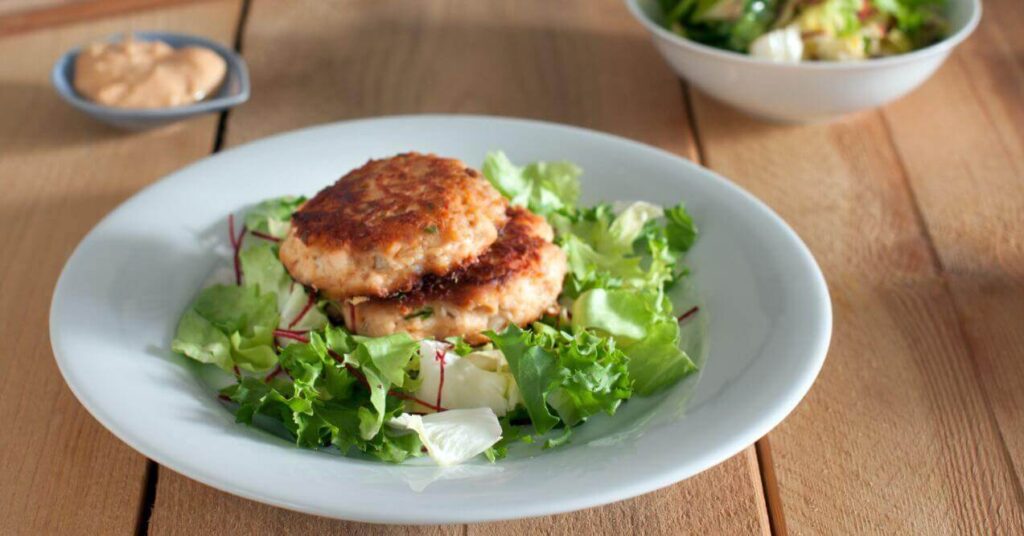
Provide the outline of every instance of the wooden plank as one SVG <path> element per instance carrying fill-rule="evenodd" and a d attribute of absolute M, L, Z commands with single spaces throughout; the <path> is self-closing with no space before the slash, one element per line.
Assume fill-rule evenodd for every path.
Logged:
<path fill-rule="evenodd" d="M 89 19 L 112 16 L 133 11 L 153 9 L 200 0 L 6 0 L 0 7 L 0 36 L 23 32 L 70 23 L 84 22 Z"/>
<path fill-rule="evenodd" d="M 227 127 L 227 140 L 232 146 L 277 132 L 327 122 L 360 117 L 430 112 L 496 114 L 569 123 L 634 138 L 695 159 L 695 148 L 688 131 L 677 80 L 664 64 L 639 26 L 632 21 L 621 2 L 576 0 L 561 4 L 556 17 L 545 0 L 488 3 L 442 0 L 414 2 L 347 1 L 330 4 L 312 1 L 285 5 L 257 0 L 252 7 L 243 45 L 255 88 L 250 105 L 233 116 Z"/>
<path fill-rule="evenodd" d="M 48 9 L 53 9 L 59 7 L 63 7 L 91 0 L 9 0 L 0 6 L 0 17 L 7 16 L 13 14 L 20 14 Z"/>
<path fill-rule="evenodd" d="M 831 353 L 815 386 L 790 418 L 769 435 L 786 527 L 799 534 L 922 533 L 1022 533 L 1024 517 L 1018 483 L 1004 453 L 1003 443 L 977 377 L 949 295 L 917 213 L 902 168 L 881 115 L 871 111 L 828 124 L 789 126 L 761 123 L 699 94 L 693 96 L 697 127 L 709 165 L 751 190 L 788 220 L 809 245 L 826 273 L 833 299 L 835 319 Z M 910 138 L 928 130 L 934 109 L 961 102 L 925 98 L 926 103 L 899 118 Z M 914 99 L 930 92 L 948 76 L 946 70 Z"/>
<path fill-rule="evenodd" d="M 885 110 L 885 117 L 943 267 L 979 374 L 1020 480 L 1024 478 L 1024 431 L 1020 420 L 1024 410 L 1024 344 L 1024 236 L 1024 37 L 1019 29 L 1024 23 L 1024 8 L 1015 0 L 995 0 L 985 3 L 986 15 L 975 36 L 966 43 L 952 61 L 923 90 Z"/>
<path fill-rule="evenodd" d="M 461 527 L 434 526 L 430 527 L 384 525 L 339 522 L 331 519 L 275 508 L 208 488 L 161 466 L 158 484 L 157 500 L 154 506 L 149 534 L 191 535 L 200 534 L 265 534 L 305 536 L 320 534 L 369 535 L 391 535 L 419 534 L 440 536 L 462 534 Z"/>
<path fill-rule="evenodd" d="M 629 500 L 566 515 L 557 515 L 518 521 L 473 525 L 469 525 L 467 534 L 485 536 L 544 534 L 572 536 L 590 534 L 663 534 L 670 535 L 693 534 L 770 534 L 767 511 L 764 507 L 752 508 L 751 502 L 764 504 L 759 491 L 750 488 L 759 482 L 756 455 L 751 447 L 739 455 L 684 482 L 659 491 Z"/>
<path fill-rule="evenodd" d="M 86 533 L 93 534 L 129 533 L 135 529 L 144 487 L 145 459 L 114 438 L 86 413 L 62 381 L 50 350 L 47 320 L 52 289 L 63 263 L 84 234 L 115 205 L 151 181 L 210 152 L 217 122 L 213 115 L 167 130 L 141 134 L 119 133 L 92 121 L 61 102 L 49 83 L 49 67 L 67 48 L 126 29 L 159 28 L 193 32 L 230 42 L 239 12 L 238 1 L 197 5 L 0 39 L 0 165 L 0 224 L 8 234 L 0 260 L 0 337 L 5 345 L 0 361 L 0 413 L 6 417 L 0 432 L 0 532 L 20 534 Z"/>
<path fill-rule="evenodd" d="M 226 132 L 229 145 L 316 123 L 366 116 L 421 112 L 490 113 L 546 119 L 580 125 L 633 137 L 693 158 L 696 147 L 686 131 L 687 121 L 678 82 L 658 57 L 640 27 L 633 23 L 619 0 L 562 2 L 556 18 L 543 0 L 491 3 L 426 0 L 414 2 L 347 2 L 342 4 L 254 2 L 244 34 L 243 49 L 249 62 L 255 87 L 251 104 L 230 116 Z M 544 527 L 553 532 L 599 532 L 614 526 L 620 530 L 736 534 L 765 533 L 768 526 L 755 456 L 752 449 L 694 479 L 626 503 L 563 516 L 471 527 L 472 532 L 519 533 Z M 323 520 L 241 501 L 164 470 L 160 477 L 152 527 L 156 533 L 235 531 L 239 518 L 252 518 L 250 526 L 262 530 L 316 531 L 401 533 L 407 530 L 340 522 L 327 524 Z M 446 532 L 460 532 L 462 527 L 443 527 Z"/>

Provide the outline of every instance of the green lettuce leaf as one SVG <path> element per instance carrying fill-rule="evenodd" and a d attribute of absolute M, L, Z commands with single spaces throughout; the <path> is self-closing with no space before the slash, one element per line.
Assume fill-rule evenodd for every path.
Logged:
<path fill-rule="evenodd" d="M 592 289 L 581 295 L 573 305 L 572 325 L 575 331 L 593 329 L 616 340 L 629 359 L 628 369 L 637 393 L 644 396 L 649 395 L 669 386 L 695 371 L 696 367 L 687 354 L 679 348 L 679 327 L 675 318 L 665 313 L 664 298 L 652 294 L 623 290 Z"/>
<path fill-rule="evenodd" d="M 386 397 L 389 386 L 386 380 L 379 377 L 372 367 L 367 366 L 362 369 L 370 394 L 370 402 L 373 409 L 361 405 L 358 410 L 360 436 L 365 440 L 372 439 L 379 431 L 383 424 L 386 411 Z"/>
<path fill-rule="evenodd" d="M 291 218 L 295 211 L 306 201 L 305 197 L 284 196 L 283 197 L 265 200 L 252 208 L 245 214 L 245 224 L 247 229 L 269 235 L 278 238 L 283 238 L 287 235 L 291 225 Z"/>
<path fill-rule="evenodd" d="M 607 255 L 598 251 L 589 243 L 574 234 L 564 234 L 559 236 L 558 243 L 566 254 L 569 272 L 564 291 L 570 299 L 591 288 L 616 288 L 642 285 L 645 275 L 642 264 L 642 260 L 639 256 Z"/>
<path fill-rule="evenodd" d="M 487 335 L 507 359 L 535 431 L 542 435 L 561 422 L 567 427 L 575 426 L 596 413 L 614 414 L 621 402 L 631 396 L 632 390 L 626 355 L 616 348 L 616 340 L 583 331 L 574 334 L 541 324 L 534 324 L 531 331 L 525 331 L 514 325 L 509 326 L 501 335 L 490 331 Z M 550 447 L 568 440 L 568 430 L 561 439 L 548 442 Z"/>
<path fill-rule="evenodd" d="M 636 341 L 647 336 L 647 331 L 654 321 L 657 314 L 651 307 L 651 298 L 630 290 L 609 290 L 597 288 L 586 291 L 575 300 L 572 307 L 572 323 L 574 328 L 593 328 L 612 336 L 624 343 Z"/>
<path fill-rule="evenodd" d="M 508 362 L 535 430 L 540 434 L 545 433 L 558 424 L 559 419 L 551 414 L 547 405 L 547 397 L 559 378 L 556 358 L 549 352 L 533 343 L 531 335 L 512 324 L 500 335 L 492 331 L 485 333 L 503 354 Z"/>
<path fill-rule="evenodd" d="M 386 428 L 371 441 L 364 444 L 361 449 L 365 452 L 383 461 L 393 463 L 400 463 L 409 458 L 421 456 L 423 445 L 418 434 L 412 433 L 400 433 Z"/>
<path fill-rule="evenodd" d="M 895 21 L 896 31 L 891 30 L 885 38 L 891 40 L 895 34 L 905 35 L 909 40 L 910 49 L 923 47 L 941 38 L 949 33 L 949 22 L 945 14 L 948 0 L 871 0 L 872 4 L 881 12 L 891 16 Z"/>
<path fill-rule="evenodd" d="M 557 356 L 559 368 L 559 381 L 547 400 L 568 427 L 574 426 L 592 415 L 603 412 L 612 415 L 621 403 L 632 395 L 632 382 L 627 364 L 629 359 L 617 346 L 615 339 L 599 336 L 585 330 L 574 334 L 539 324 L 534 327 L 536 342 Z M 549 441 L 548 447 L 558 443 Z M 560 441 L 567 441 L 567 436 Z"/>
<path fill-rule="evenodd" d="M 202 291 L 180 320 L 175 338 L 172 342 L 172 349 L 200 362 L 214 364 L 225 370 L 230 370 L 236 365 L 244 370 L 257 371 L 269 369 L 276 364 L 277 358 L 273 348 L 273 331 L 278 325 L 279 318 L 275 297 L 271 294 L 261 294 L 257 287 L 216 285 Z M 229 349 L 225 352 L 225 341 Z"/>
<path fill-rule="evenodd" d="M 679 325 L 675 319 L 664 319 L 648 327 L 645 338 L 623 348 L 629 358 L 629 373 L 634 382 L 633 387 L 637 394 L 647 396 L 662 390 L 674 384 L 683 378 L 696 371 L 696 366 L 686 352 L 679 348 Z"/>
<path fill-rule="evenodd" d="M 215 285 L 202 291 L 192 305 L 192 309 L 226 334 L 238 332 L 247 337 L 256 336 L 256 327 L 268 327 L 272 330 L 277 327 L 278 314 L 275 297 L 271 294 L 260 293 L 257 287 L 225 285 Z"/>
<path fill-rule="evenodd" d="M 202 363 L 213 364 L 225 370 L 231 370 L 234 364 L 231 355 L 231 342 L 226 335 L 209 321 L 190 308 L 182 317 L 179 323 L 176 336 L 171 345 L 173 351 L 183 354 Z"/>
<path fill-rule="evenodd" d="M 566 162 L 536 162 L 521 168 L 514 165 L 502 151 L 488 153 L 483 164 L 483 173 L 493 186 L 515 205 L 525 206 L 537 214 L 546 215 L 559 210 L 574 207 L 580 195 L 579 177 L 581 170 L 573 164 Z"/>
<path fill-rule="evenodd" d="M 588 289 L 605 288 L 655 289 L 660 293 L 665 284 L 673 282 L 676 276 L 677 253 L 670 251 L 670 233 L 681 237 L 685 230 L 684 224 L 671 219 L 686 216 L 685 210 L 677 207 L 662 221 L 662 211 L 659 207 L 643 202 L 636 202 L 616 216 L 608 204 L 603 204 L 587 209 L 560 213 L 551 219 L 558 232 L 558 243 L 566 253 L 570 272 L 564 289 L 568 297 L 575 297 Z"/>
<path fill-rule="evenodd" d="M 690 39 L 706 44 L 745 53 L 752 41 L 770 29 L 778 11 L 777 0 L 660 0 L 665 24 L 667 28 Z"/>
<path fill-rule="evenodd" d="M 686 210 L 684 203 L 681 203 L 669 209 L 665 210 L 666 223 L 665 230 L 670 247 L 676 252 L 685 253 L 691 248 L 696 239 L 698 232 L 697 228 L 692 218 Z"/>
<path fill-rule="evenodd" d="M 378 366 L 390 372 L 404 361 L 407 365 L 411 356 L 395 357 L 410 347 L 405 339 L 379 341 L 351 336 L 341 328 L 329 327 L 323 332 L 310 332 L 308 343 L 292 343 L 281 350 L 280 363 L 289 380 L 276 379 L 266 382 L 246 376 L 221 392 L 239 405 L 235 411 L 237 421 L 252 425 L 256 415 L 262 415 L 281 424 L 301 448 L 318 448 L 333 444 L 343 453 L 355 449 L 382 460 L 397 463 L 409 458 L 421 455 L 419 439 L 384 428 L 383 423 L 405 411 L 401 400 L 387 395 L 392 383 L 382 375 Z"/>
<path fill-rule="evenodd" d="M 239 332 L 232 333 L 229 338 L 232 345 L 232 357 L 236 365 L 245 370 L 256 371 L 268 370 L 277 364 L 278 358 L 273 348 L 274 340 L 272 327 L 264 326 L 253 326 L 252 336 L 244 336 Z"/>
<path fill-rule="evenodd" d="M 235 414 L 236 422 L 252 425 L 256 414 L 262 414 L 272 416 L 283 425 L 288 432 L 295 433 L 296 427 L 293 417 L 293 411 L 289 404 L 289 400 L 271 385 L 253 378 L 243 377 L 239 382 L 222 390 L 221 394 L 225 395 L 238 404 Z"/>
<path fill-rule="evenodd" d="M 392 384 L 398 387 L 403 387 L 407 374 L 406 369 L 414 356 L 418 355 L 419 343 L 413 339 L 405 332 L 400 332 L 388 336 L 373 338 L 358 336 L 353 337 L 357 345 L 354 352 L 356 359 L 359 363 L 372 363 L 373 368 L 377 371 Z"/>
<path fill-rule="evenodd" d="M 414 357 L 418 355 L 419 344 L 406 333 L 399 333 L 384 337 L 373 338 L 354 336 L 341 342 L 343 348 L 354 348 L 346 358 L 346 362 L 359 369 L 364 377 L 367 388 L 370 394 L 370 406 L 361 406 L 358 410 L 359 428 L 362 439 L 367 440 L 372 439 L 380 430 L 387 417 L 387 394 L 392 386 L 401 387 L 406 383 L 407 368 Z M 337 353 L 338 348 L 330 347 Z"/>
<path fill-rule="evenodd" d="M 239 257 L 243 278 L 243 283 L 247 286 L 257 287 L 262 293 L 272 293 L 277 297 L 279 304 L 283 299 L 282 294 L 286 294 L 288 287 L 292 284 L 292 279 L 287 273 L 271 245 L 265 243 L 261 243 L 240 251 Z"/>
<path fill-rule="evenodd" d="M 302 286 L 294 283 L 279 260 L 274 247 L 268 244 L 257 244 L 240 252 L 239 259 L 243 274 L 243 286 L 216 285 L 203 290 L 181 320 L 172 349 L 198 361 L 215 364 L 227 371 L 235 366 L 252 371 L 268 370 L 277 363 L 273 330 L 279 327 L 304 330 L 319 329 L 329 322 L 318 305 L 309 306 L 310 297 Z"/>
<path fill-rule="evenodd" d="M 623 254 L 632 254 L 634 250 L 634 244 L 644 231 L 647 223 L 662 216 L 663 212 L 661 207 L 645 202 L 635 202 L 629 206 L 615 217 L 607 227 L 607 231 L 604 235 L 604 239 L 597 244 L 597 249 L 608 254 L 616 252 Z"/>
<path fill-rule="evenodd" d="M 451 350 L 460 356 L 465 356 L 473 352 L 474 348 L 465 341 L 462 337 L 455 336 L 445 338 L 445 341 L 451 344 L 452 346 Z"/>
<path fill-rule="evenodd" d="M 270 293 L 276 297 L 281 323 L 279 327 L 304 331 L 320 329 L 329 323 L 319 304 L 308 307 L 310 298 L 308 291 L 290 277 L 278 257 L 276 247 L 265 243 L 260 243 L 242 250 L 239 255 L 243 276 L 243 285 L 257 287 L 261 293 Z"/>

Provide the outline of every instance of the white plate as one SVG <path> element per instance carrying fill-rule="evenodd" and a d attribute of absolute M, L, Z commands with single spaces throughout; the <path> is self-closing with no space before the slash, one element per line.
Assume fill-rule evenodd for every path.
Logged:
<path fill-rule="evenodd" d="M 824 360 L 831 332 L 830 301 L 821 271 L 799 237 L 765 205 L 723 178 L 676 156 L 624 139 L 576 128 L 521 120 L 459 116 L 414 116 L 336 123 L 272 137 L 200 161 L 145 189 L 112 212 L 83 240 L 66 265 L 55 290 L 50 319 L 52 346 L 64 378 L 84 406 L 118 437 L 159 464 L 229 493 L 303 512 L 362 521 L 400 523 L 475 522 L 559 513 L 628 498 L 683 480 L 734 455 L 776 426 L 808 391 Z M 523 449 L 495 465 L 482 460 L 446 470 L 420 463 L 398 466 L 299 449 L 264 432 L 237 424 L 189 364 L 167 350 L 179 316 L 221 259 L 210 252 L 223 239 L 226 215 L 265 198 L 287 194 L 311 194 L 367 160 L 413 149 L 458 157 L 476 166 L 491 149 L 504 149 L 515 162 L 567 159 L 583 167 L 584 202 L 639 199 L 669 205 L 685 199 L 702 233 L 688 260 L 701 300 L 710 353 L 699 384 L 693 378 L 663 395 L 626 404 L 618 415 L 585 424 L 569 446 L 553 450 Z"/>

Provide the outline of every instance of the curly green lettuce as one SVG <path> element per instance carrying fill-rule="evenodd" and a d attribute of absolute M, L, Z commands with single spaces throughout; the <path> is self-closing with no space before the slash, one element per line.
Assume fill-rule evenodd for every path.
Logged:
<path fill-rule="evenodd" d="M 512 325 L 503 333 L 487 334 L 505 355 L 522 393 L 529 416 L 537 433 L 545 433 L 560 423 L 570 427 L 599 412 L 611 413 L 631 394 L 650 395 L 668 387 L 697 370 L 693 362 L 681 348 L 679 327 L 671 301 L 666 296 L 667 289 L 685 273 L 677 260 L 693 246 L 699 231 L 682 203 L 667 209 L 640 201 L 618 212 L 608 203 L 586 208 L 577 207 L 579 168 L 534 164 L 523 169 L 511 164 L 501 152 L 489 154 L 484 165 L 484 175 L 510 200 L 546 215 L 556 232 L 556 241 L 566 253 L 569 267 L 561 297 L 571 314 L 568 326 L 553 327 L 537 323 L 527 332 Z M 564 383 L 565 378 L 576 378 L 576 389 Z M 525 172 L 529 169 L 546 170 L 545 174 Z"/>
<path fill-rule="evenodd" d="M 236 421 L 251 425 L 256 414 L 280 422 L 300 447 L 317 448 L 333 446 L 344 454 L 354 449 L 385 461 L 398 462 L 422 454 L 420 440 L 413 434 L 396 432 L 382 424 L 404 412 L 404 400 L 391 391 L 409 382 L 408 371 L 412 360 L 416 358 L 418 346 L 406 333 L 371 339 L 351 335 L 341 328 L 328 327 L 322 332 L 309 332 L 308 341 L 289 345 L 280 352 L 280 363 L 283 372 L 291 381 L 275 378 L 269 381 L 246 377 L 221 392 L 237 404 Z"/>
<path fill-rule="evenodd" d="M 615 339 L 602 337 L 586 332 L 573 333 L 536 323 L 531 330 L 523 330 L 512 324 L 502 333 L 488 332 L 488 336 L 507 359 L 524 401 L 524 405 L 536 432 L 542 435 L 560 424 L 570 428 L 598 413 L 613 415 L 621 403 L 632 395 L 632 387 L 627 368 L 627 358 L 615 345 Z"/>

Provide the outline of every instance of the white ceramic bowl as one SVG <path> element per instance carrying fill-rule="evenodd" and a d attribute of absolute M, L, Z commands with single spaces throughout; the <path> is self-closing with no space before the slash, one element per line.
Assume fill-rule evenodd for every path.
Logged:
<path fill-rule="evenodd" d="M 54 292 L 50 321 L 52 348 L 65 379 L 82 404 L 107 428 L 141 453 L 181 474 L 243 497 L 314 514 L 366 521 L 400 523 L 470 522 L 542 515 L 588 507 L 641 494 L 691 476 L 734 455 L 776 426 L 807 392 L 822 365 L 831 332 L 831 308 L 826 284 L 813 257 L 794 232 L 764 204 L 723 178 L 684 159 L 632 141 L 576 128 L 521 120 L 459 116 L 411 116 L 336 123 L 277 136 L 220 153 L 177 172 L 133 196 L 93 229 L 68 261 Z M 423 459 L 399 466 L 301 449 L 264 431 L 237 424 L 203 379 L 209 369 L 171 353 L 168 348 L 180 315 L 212 271 L 230 261 L 216 253 L 226 247 L 226 216 L 260 200 L 286 194 L 311 194 L 367 160 L 413 149 L 458 157 L 478 166 L 488 150 L 501 148 L 515 161 L 567 159 L 583 167 L 584 203 L 608 200 L 685 201 L 702 234 L 686 259 L 702 310 L 684 329 L 707 325 L 705 337 L 686 338 L 709 350 L 687 347 L 695 358 L 707 354 L 701 373 L 654 397 L 632 399 L 613 416 L 599 415 L 577 429 L 569 445 L 545 451 L 534 445 L 515 445 L 506 459 L 493 465 L 479 459 L 458 467 L 438 468 Z"/>
<path fill-rule="evenodd" d="M 913 90 L 931 76 L 959 43 L 971 34 L 981 18 L 981 0 L 951 0 L 948 14 L 951 24 L 951 33 L 946 39 L 925 48 L 897 56 L 854 62 L 807 62 L 791 64 L 778 63 L 712 47 L 684 38 L 669 31 L 661 25 L 662 16 L 657 0 L 625 0 L 631 12 L 649 31 L 658 49 L 675 72 L 709 95 L 753 115 L 780 121 L 799 122 L 825 120 L 839 115 L 882 105 L 898 98 Z"/>

